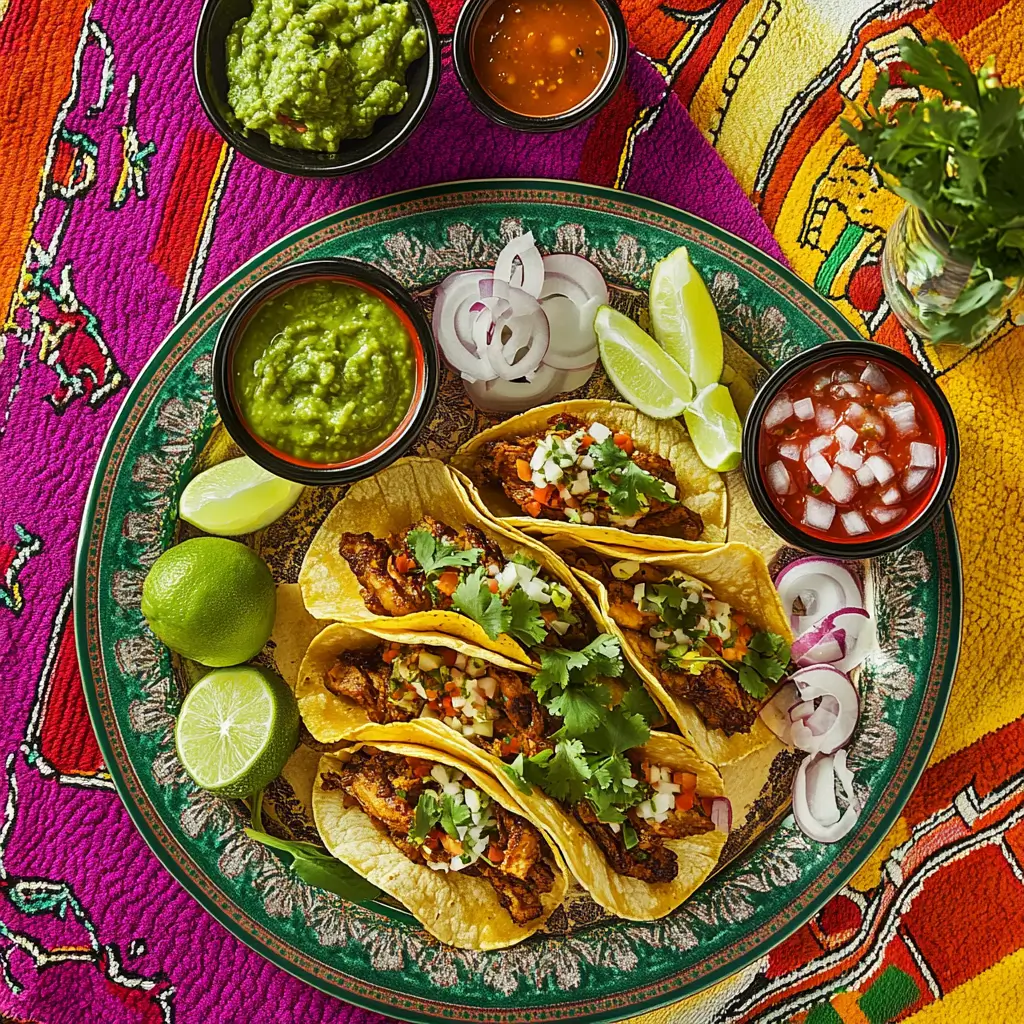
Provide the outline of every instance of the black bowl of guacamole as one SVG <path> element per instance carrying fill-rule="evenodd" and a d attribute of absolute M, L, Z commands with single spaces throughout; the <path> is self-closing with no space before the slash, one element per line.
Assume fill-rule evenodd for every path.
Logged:
<path fill-rule="evenodd" d="M 194 51 L 194 76 L 201 103 L 212 125 L 231 146 L 259 164 L 285 173 L 314 177 L 331 177 L 357 172 L 377 163 L 404 143 L 425 114 L 437 90 L 440 74 L 440 43 L 428 0 L 206 0 L 197 28 Z M 352 55 L 345 49 L 354 22 L 369 35 L 358 43 L 358 66 L 339 76 L 332 68 Z"/>

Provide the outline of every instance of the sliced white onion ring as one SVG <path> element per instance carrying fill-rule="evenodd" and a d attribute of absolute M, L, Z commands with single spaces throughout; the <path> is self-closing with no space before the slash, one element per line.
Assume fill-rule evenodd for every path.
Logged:
<path fill-rule="evenodd" d="M 493 378 L 494 374 L 482 352 L 478 351 L 472 341 L 471 335 L 464 330 L 460 333 L 456 328 L 457 321 L 464 329 L 468 318 L 473 316 L 472 307 L 480 301 L 479 286 L 481 281 L 489 276 L 486 271 L 465 271 L 449 275 L 436 289 L 432 321 L 433 332 L 443 355 L 450 366 L 468 380 L 485 380 Z"/>
<path fill-rule="evenodd" d="M 597 305 L 606 305 L 609 301 L 608 287 L 599 269 L 587 259 L 573 254 L 559 253 L 543 257 L 543 265 L 546 274 L 562 275 L 575 281 L 584 289 L 589 299 L 597 299 Z"/>
<path fill-rule="evenodd" d="M 543 285 L 545 269 L 541 255 L 535 244 L 532 232 L 527 232 L 509 241 L 500 252 L 495 265 L 493 276 L 495 282 L 503 282 L 521 290 L 535 298 L 539 298 Z"/>
<path fill-rule="evenodd" d="M 855 825 L 861 809 L 852 789 L 852 774 L 847 770 L 845 750 L 833 755 L 818 754 L 806 757 L 801 763 L 794 778 L 792 792 L 792 804 L 794 820 L 803 833 L 814 841 L 832 844 L 847 835 Z M 838 778 L 850 803 L 840 816 L 835 793 L 835 782 Z"/>
<path fill-rule="evenodd" d="M 542 299 L 540 305 L 548 319 L 550 327 L 550 341 L 545 363 L 566 370 L 576 369 L 597 361 L 598 349 L 596 334 L 593 326 L 596 309 L 589 300 L 581 307 L 567 297 L 556 295 Z"/>
<path fill-rule="evenodd" d="M 831 754 L 848 743 L 856 727 L 859 714 L 859 694 L 847 675 L 830 665 L 816 665 L 800 669 L 790 677 L 795 684 L 800 698 L 805 702 L 831 695 L 838 703 L 838 711 L 829 726 L 817 736 L 809 724 L 809 720 L 794 721 L 791 730 L 792 742 L 797 748 L 813 754 L 820 753 Z"/>
<path fill-rule="evenodd" d="M 863 595 L 858 580 L 840 561 L 810 556 L 793 561 L 785 566 L 775 578 L 775 584 L 794 632 L 798 637 L 814 624 L 830 613 L 843 609 L 864 607 Z M 803 611 L 794 611 L 794 605 L 798 602 Z"/>
<path fill-rule="evenodd" d="M 828 632 L 843 633 L 845 638 L 845 650 L 843 656 L 833 662 L 833 666 L 843 672 L 849 672 L 863 661 L 875 643 L 875 630 L 874 621 L 870 614 L 862 608 L 844 608 L 827 615 L 821 624 Z"/>
<path fill-rule="evenodd" d="M 567 386 L 566 373 L 542 363 L 530 381 L 506 381 L 498 378 L 485 382 L 465 382 L 465 388 L 474 404 L 482 411 L 500 413 L 520 411 L 547 402 L 556 395 L 571 388 Z"/>

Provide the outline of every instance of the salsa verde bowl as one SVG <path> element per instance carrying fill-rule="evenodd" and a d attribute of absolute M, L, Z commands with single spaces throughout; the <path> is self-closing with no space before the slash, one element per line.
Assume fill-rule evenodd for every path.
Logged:
<path fill-rule="evenodd" d="M 354 259 L 337 257 L 296 263 L 269 274 L 248 289 L 230 310 L 217 336 L 213 352 L 213 382 L 216 407 L 230 436 L 253 461 L 277 476 L 308 485 L 330 485 L 348 483 L 373 475 L 402 456 L 411 448 L 433 412 L 441 373 L 429 322 L 410 294 L 390 276 L 368 264 Z M 239 349 L 254 318 L 274 300 L 286 295 L 298 285 L 320 282 L 338 283 L 362 291 L 385 306 L 408 334 L 413 362 L 413 377 L 408 408 L 392 430 L 369 450 L 332 461 L 315 461 L 287 451 L 261 436 L 245 416 L 236 368 Z"/>
<path fill-rule="evenodd" d="M 229 145 L 260 165 L 289 174 L 311 177 L 335 177 L 360 171 L 377 163 L 404 144 L 425 115 L 436 93 L 440 79 L 441 57 L 440 43 L 435 22 L 427 0 L 407 0 L 411 16 L 426 36 L 426 52 L 408 67 L 405 78 L 409 98 L 399 113 L 380 117 L 367 137 L 345 140 L 335 153 L 295 149 L 273 143 L 261 131 L 248 131 L 240 125 L 228 101 L 226 44 L 228 35 L 236 22 L 252 13 L 252 0 L 206 0 L 197 25 L 193 54 L 193 73 L 201 104 L 211 124 Z"/>
<path fill-rule="evenodd" d="M 957 426 L 950 404 L 934 379 L 917 364 L 887 346 L 863 340 L 839 340 L 800 352 L 776 368 L 758 391 L 748 413 L 742 438 L 743 469 L 752 502 L 767 525 L 787 542 L 815 554 L 841 559 L 871 558 L 895 550 L 915 539 L 934 521 L 948 503 L 958 471 L 960 450 Z"/>

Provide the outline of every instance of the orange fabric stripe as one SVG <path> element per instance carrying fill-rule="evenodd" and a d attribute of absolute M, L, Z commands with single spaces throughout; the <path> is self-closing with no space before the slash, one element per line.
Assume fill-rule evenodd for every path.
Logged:
<path fill-rule="evenodd" d="M 0 311 L 9 309 L 32 228 L 32 215 L 37 199 L 42 168 L 55 117 L 69 90 L 73 61 L 88 0 L 12 0 L 0 24 L 0 153 L 4 153 L 4 201 L 0 205 Z"/>

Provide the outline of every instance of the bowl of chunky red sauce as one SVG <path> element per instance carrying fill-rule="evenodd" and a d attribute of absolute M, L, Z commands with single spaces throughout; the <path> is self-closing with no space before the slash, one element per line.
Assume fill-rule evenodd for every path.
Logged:
<path fill-rule="evenodd" d="M 934 381 L 915 363 L 886 347 L 866 341 L 832 342 L 794 357 L 773 372 L 751 407 L 744 436 L 744 468 L 752 500 L 769 526 L 790 542 L 815 553 L 850 558 L 870 557 L 902 546 L 925 529 L 949 499 L 958 466 L 959 448 L 955 419 L 946 399 Z"/>

